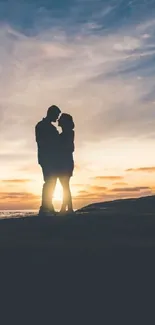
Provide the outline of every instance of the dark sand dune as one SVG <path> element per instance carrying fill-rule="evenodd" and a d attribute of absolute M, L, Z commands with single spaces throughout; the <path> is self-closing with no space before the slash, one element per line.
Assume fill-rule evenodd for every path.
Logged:
<path fill-rule="evenodd" d="M 94 204 L 79 210 L 74 216 L 39 217 L 37 216 L 25 218 L 0 220 L 0 231 L 1 291 L 7 307 L 10 298 L 12 307 L 18 306 L 18 312 L 23 318 L 21 324 L 37 324 L 40 319 L 42 324 L 46 324 L 45 318 L 51 319 L 56 312 L 57 320 L 63 318 L 63 312 L 68 312 L 69 317 L 73 317 L 72 324 L 87 324 L 92 318 L 94 324 L 98 324 L 101 317 L 106 320 L 105 324 L 118 324 L 118 314 L 124 317 L 124 324 L 134 324 L 139 324 L 143 309 L 150 297 L 154 292 L 154 275 L 155 269 L 154 265 L 155 255 L 155 196 L 140 199 L 126 200 Z M 133 318 L 134 308 L 139 318 Z M 145 324 L 150 324 L 148 313 Z M 10 313 L 6 313 L 6 317 L 11 317 Z M 43 312 L 43 318 L 39 317 L 41 312 Z M 30 318 L 26 320 L 28 314 Z"/>
<path fill-rule="evenodd" d="M 99 254 L 108 248 L 141 247 L 149 247 L 155 246 L 155 196 L 136 199 L 121 200 L 110 202 L 92 204 L 79 210 L 74 215 L 43 217 L 45 216 L 35 216 L 24 218 L 1 220 L 0 223 L 0 247 L 7 248 L 41 248 L 52 249 L 53 253 L 57 254 L 59 253 L 66 254 L 92 252 Z"/>
<path fill-rule="evenodd" d="M 113 213 L 122 212 L 127 213 L 130 211 L 132 214 L 137 212 L 138 213 L 155 213 L 155 196 L 148 196 L 146 197 L 134 198 L 115 200 L 113 201 L 103 202 L 91 204 L 79 210 L 79 212 L 89 212 L 96 211 L 100 212 L 106 210 L 107 212 L 110 211 L 113 215 Z"/>

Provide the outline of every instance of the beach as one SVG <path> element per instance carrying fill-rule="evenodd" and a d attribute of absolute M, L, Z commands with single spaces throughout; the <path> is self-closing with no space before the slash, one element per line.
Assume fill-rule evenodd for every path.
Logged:
<path fill-rule="evenodd" d="M 94 313 L 94 321 L 104 312 L 103 318 L 107 320 L 112 324 L 114 320 L 114 315 L 110 309 L 125 316 L 136 304 L 136 312 L 140 313 L 138 305 L 147 301 L 153 291 L 155 239 L 155 223 L 154 212 L 138 211 L 123 210 L 118 212 L 115 208 L 115 213 L 110 210 L 97 211 L 81 211 L 72 215 L 48 217 L 35 215 L 33 216 L 0 220 L 0 250 L 1 272 L 1 291 L 6 297 L 6 306 L 11 305 L 13 309 L 18 305 L 18 312 L 25 321 L 31 323 L 42 321 L 46 323 L 45 318 L 50 319 L 56 314 L 57 320 L 62 321 L 62 312 L 66 313 L 72 320 L 80 322 L 82 309 L 87 319 Z M 6 317 L 10 317 L 10 313 L 6 313 Z M 96 304 L 98 309 L 96 314 Z"/>

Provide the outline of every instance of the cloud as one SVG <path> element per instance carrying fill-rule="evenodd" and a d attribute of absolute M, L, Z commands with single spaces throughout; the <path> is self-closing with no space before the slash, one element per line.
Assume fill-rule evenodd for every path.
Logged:
<path fill-rule="evenodd" d="M 103 181 L 101 180 L 105 181 L 103 180 L 110 181 L 115 181 L 124 179 L 124 177 L 122 176 L 96 176 L 94 179 L 98 181 Z"/>
<path fill-rule="evenodd" d="M 83 203 L 83 204 L 88 201 L 92 202 L 91 201 L 95 202 L 94 201 L 94 200 L 100 202 L 98 201 L 102 201 L 106 198 L 110 198 L 115 197 L 111 195 L 107 195 L 106 193 L 99 194 L 94 192 L 95 193 L 91 193 L 88 191 L 81 191 L 75 198 L 74 196 L 74 201 L 77 202 L 82 201 Z"/>
<path fill-rule="evenodd" d="M 99 197 L 101 195 L 105 195 L 107 190 L 107 187 L 97 186 L 90 186 L 88 185 L 87 187 L 83 189 L 78 191 L 77 197 L 83 198 L 90 197 Z"/>
<path fill-rule="evenodd" d="M 10 210 L 13 209 L 37 209 L 39 206 L 40 201 L 40 197 L 32 193 L 24 192 L 1 192 L 0 195 L 0 209 Z"/>
<path fill-rule="evenodd" d="M 114 192 L 139 192 L 147 190 L 151 190 L 151 188 L 149 187 L 127 187 L 123 188 L 121 187 L 119 188 L 114 188 L 109 191 Z"/>
<path fill-rule="evenodd" d="M 126 172 L 141 172 L 144 173 L 142 172 L 146 173 L 144 172 L 149 173 L 154 173 L 155 171 L 155 167 L 141 167 L 139 168 L 131 168 L 126 170 Z"/>
<path fill-rule="evenodd" d="M 78 193 L 75 198 L 73 199 L 77 201 L 80 200 L 84 201 L 87 200 L 97 200 L 104 199 L 102 198 L 108 195 L 106 193 L 107 189 L 106 187 L 98 186 L 87 186 L 87 188 L 82 190 L 78 191 Z"/>
<path fill-rule="evenodd" d="M 99 186 L 90 186 L 90 191 L 94 192 L 92 191 L 97 192 L 102 192 L 107 190 L 107 187 Z"/>
<path fill-rule="evenodd" d="M 129 51 L 133 51 L 137 49 L 141 48 L 141 40 L 133 37 L 129 38 L 131 37 L 126 36 L 126 38 L 125 36 L 123 42 L 119 43 L 115 43 L 114 45 L 114 49 L 117 51 L 122 51 L 120 52 Z"/>
<path fill-rule="evenodd" d="M 125 186 L 129 184 L 125 182 L 117 182 L 112 184 L 114 186 Z"/>
<path fill-rule="evenodd" d="M 12 179 L 8 180 L 1 180 L 2 183 L 10 183 L 17 184 L 30 182 L 33 180 L 29 179 Z"/>
<path fill-rule="evenodd" d="M 31 193 L 21 192 L 1 192 L 0 195 L 1 200 L 6 200 L 10 199 L 17 200 L 32 200 L 37 199 L 37 201 L 40 197 L 35 195 Z"/>
<path fill-rule="evenodd" d="M 34 125 L 46 112 L 46 108 L 53 102 L 57 103 L 64 110 L 71 112 L 75 117 L 77 129 L 77 141 L 83 142 L 83 139 L 90 141 L 104 137 L 114 136 L 118 134 L 132 136 L 132 132 L 139 134 L 151 130 L 143 127 L 152 121 L 152 117 L 154 106 L 147 107 L 140 102 L 141 96 L 151 90 L 154 86 L 152 79 L 140 83 L 136 78 L 129 78 L 128 72 L 124 73 L 123 81 L 119 76 L 119 71 L 121 66 L 130 67 L 134 63 L 134 71 L 141 60 L 140 55 L 145 55 L 148 60 L 148 46 L 146 39 L 141 37 L 141 32 L 135 32 L 135 28 L 131 27 L 128 31 L 122 30 L 113 31 L 109 36 L 101 32 L 97 35 L 92 32 L 87 35 L 83 32 L 83 25 L 79 26 L 78 32 L 76 32 L 73 39 L 68 35 L 68 30 L 61 32 L 57 26 L 51 27 L 38 31 L 37 35 L 29 37 L 12 29 L 8 24 L 1 27 L 0 40 L 3 45 L 3 49 L 0 56 L 0 61 L 2 77 L 1 86 L 1 101 L 3 118 L 1 124 L 4 141 L 8 140 L 12 142 L 17 142 L 19 138 L 25 140 L 25 143 L 21 144 L 21 148 L 27 148 L 35 150 L 34 131 Z M 83 115 L 84 107 L 89 107 L 89 114 Z M 112 71 L 117 77 L 106 78 Z M 138 48 L 141 52 L 137 54 L 133 52 Z M 133 123 L 138 123 L 138 129 L 137 129 Z M 119 43 L 121 51 L 117 49 Z M 85 30 L 91 28 L 88 25 Z M 94 115 L 94 107 L 97 109 Z M 130 110 L 131 106 L 136 108 Z M 13 111 L 13 116 L 9 113 Z M 81 113 L 83 117 L 81 121 Z"/>
<path fill-rule="evenodd" d="M 72 185 L 73 187 L 81 189 L 82 188 L 85 186 L 90 186 L 88 185 L 83 183 L 77 184 L 73 183 Z"/>
<path fill-rule="evenodd" d="M 40 173 L 40 166 L 36 163 L 30 164 L 32 163 L 25 165 L 24 165 L 17 170 L 20 172 L 24 172 L 29 174 L 32 173 L 33 175 L 36 174 Z"/>

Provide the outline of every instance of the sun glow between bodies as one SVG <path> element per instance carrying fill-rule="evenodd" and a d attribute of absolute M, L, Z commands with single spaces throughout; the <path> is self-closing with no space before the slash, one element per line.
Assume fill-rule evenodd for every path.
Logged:
<path fill-rule="evenodd" d="M 63 201 L 62 200 L 63 193 L 62 188 L 59 182 L 57 182 L 57 183 L 54 194 L 54 199 L 59 202 Z"/>
<path fill-rule="evenodd" d="M 37 177 L 35 181 L 30 181 L 27 185 L 27 187 L 25 184 L 25 189 L 29 192 L 33 193 L 35 195 L 40 195 L 41 193 L 43 183 L 41 175 L 37 175 Z M 53 199 L 57 202 L 62 202 L 63 194 L 62 186 L 61 185 L 59 179 L 57 181 Z M 79 194 L 78 193 L 79 188 L 75 188 L 77 187 L 72 184 L 72 180 L 71 183 L 72 193 L 73 197 L 75 197 Z"/>

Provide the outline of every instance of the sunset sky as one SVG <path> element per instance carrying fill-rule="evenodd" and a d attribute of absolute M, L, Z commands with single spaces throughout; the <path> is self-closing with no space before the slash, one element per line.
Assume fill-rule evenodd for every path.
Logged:
<path fill-rule="evenodd" d="M 0 158 L 1 162 L 0 175 L 0 209 L 35 209 L 39 207 L 41 191 L 43 181 L 41 170 L 37 162 L 37 155 L 34 131 L 35 124 L 44 117 L 49 106 L 55 104 L 60 107 L 62 111 L 73 115 L 76 126 L 76 133 L 75 172 L 72 181 L 72 189 L 75 208 L 94 202 L 123 198 L 143 196 L 155 193 L 155 14 L 155 0 L 66 0 L 12 0 L 4 1 L 0 0 L 0 128 L 1 132 L 0 143 Z M 59 205 L 61 197 L 61 188 L 58 183 L 55 194 L 55 205 Z"/>

